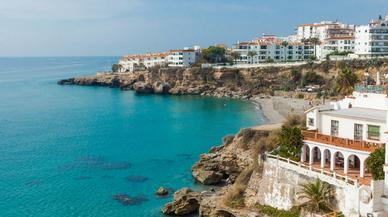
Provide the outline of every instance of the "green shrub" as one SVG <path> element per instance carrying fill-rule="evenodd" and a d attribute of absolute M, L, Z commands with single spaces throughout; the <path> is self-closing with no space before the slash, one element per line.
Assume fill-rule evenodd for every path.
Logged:
<path fill-rule="evenodd" d="M 281 210 L 268 206 L 262 205 L 258 205 L 257 207 L 262 214 L 265 214 L 272 217 L 299 217 L 300 215 L 300 210 L 297 208 L 296 207 L 291 209 L 290 211 Z"/>
<path fill-rule="evenodd" d="M 384 178 L 384 173 L 383 166 L 385 163 L 385 148 L 378 148 L 380 149 L 376 149 L 373 153 L 369 154 L 371 155 L 367 158 L 366 163 L 367 168 L 372 174 L 372 176 L 374 180 L 383 180 Z"/>
<path fill-rule="evenodd" d="M 292 160 L 299 161 L 299 155 L 301 151 L 303 144 L 303 137 L 300 128 L 296 127 L 291 127 L 283 126 L 280 133 L 279 138 L 279 154 L 280 156 L 285 158 L 289 158 Z"/>
<path fill-rule="evenodd" d="M 324 78 L 320 75 L 315 72 L 311 71 L 306 73 L 305 73 L 302 79 L 302 85 L 304 86 L 313 84 L 318 85 L 323 85 L 325 82 Z"/>

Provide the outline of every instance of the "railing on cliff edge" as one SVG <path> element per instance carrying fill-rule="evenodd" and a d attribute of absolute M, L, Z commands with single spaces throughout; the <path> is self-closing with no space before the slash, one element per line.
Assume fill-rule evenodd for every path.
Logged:
<path fill-rule="evenodd" d="M 305 140 L 322 143 L 334 146 L 353 149 L 358 150 L 372 152 L 379 148 L 384 147 L 384 143 L 372 142 L 356 140 L 354 140 L 343 138 L 328 135 L 320 134 L 316 131 L 302 130 L 302 134 Z"/>
<path fill-rule="evenodd" d="M 287 158 L 280 157 L 279 155 L 273 155 L 268 153 L 264 153 L 267 158 L 271 158 L 280 161 L 284 162 L 290 165 L 296 166 L 300 168 L 305 169 L 316 174 L 317 175 L 325 175 L 334 179 L 344 182 L 345 184 L 349 184 L 354 186 L 359 187 L 359 183 L 357 179 L 353 179 L 346 176 L 341 175 L 334 172 L 328 171 L 322 168 L 320 169 L 315 168 L 311 165 L 307 165 L 301 162 L 294 161 Z"/>

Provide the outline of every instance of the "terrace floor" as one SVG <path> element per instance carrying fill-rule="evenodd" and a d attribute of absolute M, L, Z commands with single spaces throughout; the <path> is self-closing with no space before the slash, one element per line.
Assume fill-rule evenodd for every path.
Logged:
<path fill-rule="evenodd" d="M 370 173 L 365 172 L 364 177 L 365 178 L 361 178 L 360 176 L 360 172 L 359 168 L 349 168 L 348 170 L 348 174 L 347 174 L 350 179 L 354 179 L 359 181 L 360 185 L 369 185 L 371 184 L 372 176 Z M 343 167 L 339 167 L 337 166 L 334 170 L 336 174 L 343 175 L 341 176 L 345 176 L 344 169 Z M 318 162 L 314 162 L 312 166 L 316 169 L 318 169 L 318 171 L 321 167 L 321 164 Z M 326 164 L 325 167 L 325 171 L 330 172 L 330 164 Z M 305 164 L 308 165 L 308 164 L 309 163 Z"/>

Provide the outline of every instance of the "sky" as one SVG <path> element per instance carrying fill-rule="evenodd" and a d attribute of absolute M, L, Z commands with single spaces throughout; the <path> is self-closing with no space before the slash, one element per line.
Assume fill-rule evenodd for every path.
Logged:
<path fill-rule="evenodd" d="M 238 0 L 0 0 L 0 56 L 119 56 L 125 54 L 152 52 L 181 48 L 196 45 L 204 47 L 214 44 L 224 43 L 230 46 L 237 41 L 250 40 L 263 34 L 275 34 L 280 36 L 292 34 L 297 24 L 317 22 L 324 20 L 338 20 L 345 23 L 360 24 L 367 24 L 371 18 L 377 18 L 379 14 L 388 15 L 388 0 Z"/>

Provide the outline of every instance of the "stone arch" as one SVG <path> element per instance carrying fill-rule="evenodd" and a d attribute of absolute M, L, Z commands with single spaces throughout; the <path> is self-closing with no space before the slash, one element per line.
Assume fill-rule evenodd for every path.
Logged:
<path fill-rule="evenodd" d="M 309 163 L 310 150 L 310 146 L 308 144 L 304 144 L 302 148 L 301 160 L 302 162 L 306 162 Z"/>
<path fill-rule="evenodd" d="M 332 151 L 329 149 L 323 149 L 322 154 L 324 159 L 323 164 L 324 162 L 323 167 L 324 168 L 325 168 L 327 164 L 329 168 L 330 166 L 331 161 L 331 157 Z"/>
<path fill-rule="evenodd" d="M 339 169 L 344 169 L 345 163 L 345 159 L 346 159 L 344 154 L 340 151 L 335 151 L 334 153 L 333 151 L 334 159 L 333 157 L 334 170 Z"/>
<path fill-rule="evenodd" d="M 322 154 L 322 153 L 319 147 L 315 146 L 313 147 L 312 148 L 312 153 L 311 151 L 312 155 L 312 162 L 311 162 L 312 164 L 316 163 L 320 163 L 321 162 Z"/>
<path fill-rule="evenodd" d="M 361 161 L 359 157 L 355 154 L 350 154 L 352 155 L 347 156 L 346 161 L 347 159 L 347 168 L 345 168 L 345 170 L 349 175 L 360 176 L 361 170 Z"/>

